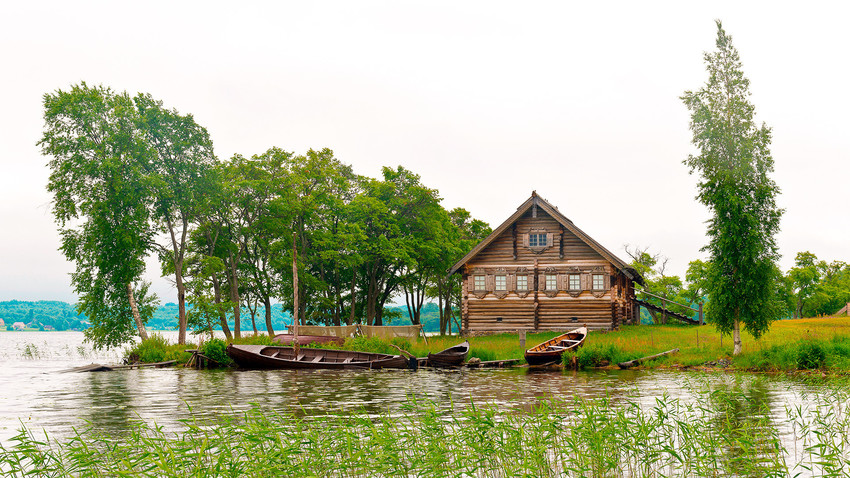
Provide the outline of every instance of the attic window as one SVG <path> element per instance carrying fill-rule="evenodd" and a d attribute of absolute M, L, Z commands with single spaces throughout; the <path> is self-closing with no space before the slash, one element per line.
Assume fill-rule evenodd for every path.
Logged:
<path fill-rule="evenodd" d="M 544 234 L 536 233 L 530 233 L 529 236 L 529 247 L 547 247 L 547 234 L 543 233 Z"/>

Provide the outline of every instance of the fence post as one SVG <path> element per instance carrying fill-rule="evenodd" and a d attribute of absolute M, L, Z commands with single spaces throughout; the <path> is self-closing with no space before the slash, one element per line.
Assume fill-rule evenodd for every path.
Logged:
<path fill-rule="evenodd" d="M 518 332 L 520 346 L 524 349 L 525 349 L 526 339 L 526 330 L 524 329 L 519 329 Z"/>

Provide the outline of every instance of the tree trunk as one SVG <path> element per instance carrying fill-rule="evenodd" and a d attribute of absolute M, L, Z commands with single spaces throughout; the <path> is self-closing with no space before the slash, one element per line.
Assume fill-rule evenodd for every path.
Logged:
<path fill-rule="evenodd" d="M 251 322 L 253 331 L 253 335 L 256 337 L 258 334 L 258 330 L 256 324 L 256 319 L 257 301 L 252 296 L 246 303 L 249 309 L 251 316 Z M 254 301 L 254 308 L 251 307 L 251 301 Z"/>
<path fill-rule="evenodd" d="M 231 252 L 230 257 L 230 278 L 229 282 L 230 286 L 230 295 L 233 305 L 234 327 L 234 335 L 237 339 L 241 337 L 241 309 L 240 298 L 238 288 L 238 277 L 236 267 L 236 261 Z"/>
<path fill-rule="evenodd" d="M 227 322 L 226 315 L 224 311 L 221 306 L 221 287 L 217 277 L 213 277 L 212 279 L 214 291 L 214 300 L 217 307 L 216 307 L 219 313 L 220 322 L 223 331 L 228 342 L 232 342 L 233 337 L 232 336 L 231 331 Z"/>
<path fill-rule="evenodd" d="M 447 286 L 446 296 L 444 300 L 444 308 L 443 315 L 444 319 L 447 324 L 449 323 L 452 317 L 451 294 L 452 286 L 450 282 Z M 445 330 L 445 327 L 443 325 L 442 330 Z"/>
<path fill-rule="evenodd" d="M 297 256 L 297 244 L 295 235 L 293 235 L 293 253 L 292 262 L 293 284 L 293 332 L 296 337 L 295 343 L 297 348 L 297 340 L 299 320 L 299 294 L 298 279 Z"/>
<path fill-rule="evenodd" d="M 265 318 L 266 325 L 269 336 L 273 338 L 275 336 L 275 332 L 272 325 L 272 313 L 270 299 L 268 296 L 264 296 L 263 299 Z"/>
<path fill-rule="evenodd" d="M 145 326 L 141 319 L 141 318 L 137 304 L 135 300 L 133 289 L 131 284 L 127 282 L 127 287 L 128 299 L 131 309 L 132 314 L 138 330 L 140 338 L 147 341 L 148 337 Z"/>
<path fill-rule="evenodd" d="M 127 288 L 128 300 L 131 308 L 132 314 L 138 330 L 140 338 L 147 341 L 148 337 L 144 323 L 142 322 L 131 284 L 127 282 Z"/>
<path fill-rule="evenodd" d="M 742 346 L 740 330 L 740 319 L 736 317 L 734 324 L 734 329 L 733 334 L 734 344 L 733 355 L 737 355 L 741 354 L 742 350 Z"/>
<path fill-rule="evenodd" d="M 438 288 L 437 293 L 438 297 L 439 323 L 439 329 L 440 335 L 445 335 L 445 313 L 443 305 L 443 281 L 441 280 L 438 284 Z"/>
<path fill-rule="evenodd" d="M 374 269 L 370 270 L 369 282 L 367 289 L 366 314 L 366 321 L 367 325 L 373 325 L 376 317 L 377 286 Z"/>
<path fill-rule="evenodd" d="M 351 306 L 350 315 L 346 325 L 352 325 L 355 319 L 356 301 L 355 289 L 356 279 L 356 270 L 353 270 L 350 293 L 351 295 Z"/>

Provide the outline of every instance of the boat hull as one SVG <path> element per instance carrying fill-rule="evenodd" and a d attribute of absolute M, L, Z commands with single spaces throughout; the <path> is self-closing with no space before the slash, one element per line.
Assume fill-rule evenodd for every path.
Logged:
<path fill-rule="evenodd" d="M 446 349 L 437 353 L 428 353 L 427 362 L 430 366 L 437 367 L 454 367 L 462 365 L 466 359 L 468 355 L 470 347 L 469 342 L 467 340 L 461 344 Z"/>
<path fill-rule="evenodd" d="M 577 349 L 582 346 L 587 335 L 587 327 L 581 327 L 556 337 L 525 351 L 525 358 L 528 365 L 534 366 L 560 363 L 564 352 Z"/>
<path fill-rule="evenodd" d="M 403 356 L 324 349 L 303 348 L 299 350 L 296 356 L 294 347 L 255 345 L 238 345 L 230 344 L 227 348 L 227 353 L 241 368 L 256 369 L 369 369 L 396 368 L 408 368 L 410 362 Z"/>

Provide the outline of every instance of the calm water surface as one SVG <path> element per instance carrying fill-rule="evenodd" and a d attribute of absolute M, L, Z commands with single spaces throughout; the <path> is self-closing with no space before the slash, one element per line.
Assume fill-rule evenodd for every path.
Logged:
<path fill-rule="evenodd" d="M 411 395 L 432 400 L 443 406 L 465 407 L 472 401 L 506 407 L 525 407 L 552 396 L 610 397 L 615 400 L 630 399 L 651 407 L 657 398 L 665 395 L 686 400 L 694 398 L 697 389 L 732 389 L 768 405 L 782 434 L 792 441 L 793 430 L 783 428 L 787 408 L 805 404 L 807 394 L 818 393 L 819 387 L 832 387 L 829 383 L 737 375 L 650 371 L 639 372 L 619 371 L 567 373 L 529 373 L 524 369 L 476 371 L 242 371 L 238 370 L 204 371 L 185 369 L 147 369 L 92 373 L 56 373 L 61 370 L 91 363 L 119 363 L 124 350 L 92 351 L 79 332 L 0 332 L 0 441 L 6 444 L 23 424 L 31 430 L 45 430 L 54 438 L 68 435 L 90 423 L 106 433 L 121 437 L 134 422 L 143 421 L 174 430 L 182 428 L 179 420 L 192 414 L 202 421 L 247 409 L 257 404 L 277 411 L 311 415 L 351 411 L 375 414 L 393 412 Z"/>

